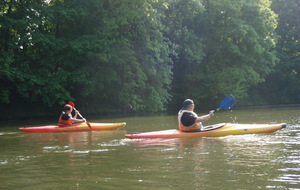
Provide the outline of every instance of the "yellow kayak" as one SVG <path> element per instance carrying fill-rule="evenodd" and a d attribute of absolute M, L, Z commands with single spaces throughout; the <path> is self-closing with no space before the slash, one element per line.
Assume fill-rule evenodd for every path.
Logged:
<path fill-rule="evenodd" d="M 123 127 L 127 124 L 125 122 L 119 123 L 90 123 L 91 127 L 91 128 L 84 122 L 85 123 L 80 123 L 65 127 L 59 127 L 56 125 L 49 125 L 43 126 L 29 127 L 19 128 L 19 130 L 26 132 L 42 133 L 49 132 L 69 132 L 86 131 L 90 131 L 109 130 L 115 130 Z"/>
<path fill-rule="evenodd" d="M 199 132 L 184 132 L 174 129 L 158 131 L 139 133 L 126 134 L 125 137 L 133 139 L 152 138 L 179 138 L 202 137 L 217 137 L 231 135 L 255 134 L 262 133 L 271 133 L 286 127 L 286 123 L 274 124 L 244 124 L 224 123 L 219 123 L 221 124 L 217 124 L 209 126 L 204 127 L 203 131 Z"/>

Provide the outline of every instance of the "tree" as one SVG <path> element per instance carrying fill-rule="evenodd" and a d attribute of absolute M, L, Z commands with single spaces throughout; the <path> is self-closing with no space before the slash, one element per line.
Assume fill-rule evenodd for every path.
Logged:
<path fill-rule="evenodd" d="M 196 86 L 193 86 L 193 81 L 197 80 L 191 76 L 191 73 L 194 73 L 195 68 L 202 68 L 203 64 L 204 50 L 203 41 L 205 37 L 199 35 L 196 27 L 199 17 L 204 14 L 204 8 L 200 1 L 184 0 L 178 1 L 172 1 L 165 12 L 166 17 L 164 18 L 165 34 L 166 37 L 169 38 L 172 43 L 171 47 L 172 53 L 170 56 L 173 60 L 174 64 L 173 70 L 174 78 L 172 82 L 172 88 L 173 102 L 171 103 L 171 107 L 178 107 L 179 101 L 180 103 L 188 97 L 193 99 L 199 96 L 195 92 Z"/>
<path fill-rule="evenodd" d="M 46 108 L 72 100 L 84 105 L 85 110 L 95 113 L 123 111 L 127 112 L 162 111 L 171 100 L 177 108 L 184 98 L 191 98 L 198 102 L 205 102 L 203 108 L 229 94 L 234 94 L 238 99 L 247 96 L 249 89 L 264 81 L 271 72 L 277 60 L 274 50 L 276 38 L 274 31 L 277 24 L 276 15 L 270 8 L 270 0 L 213 0 L 179 0 L 175 1 L 167 0 L 158 1 L 154 0 L 53 0 L 49 1 L 41 0 L 34 1 L 26 0 L 0 0 L 0 102 L 2 111 L 17 101 L 29 104 L 34 102 Z M 296 32 L 287 34 L 288 39 L 281 50 L 281 59 L 289 60 L 290 66 L 286 71 L 292 71 L 293 81 L 297 84 L 298 71 L 296 66 L 297 50 L 292 51 L 292 41 L 297 48 Z M 285 1 L 275 0 L 279 4 Z M 290 59 L 292 54 L 295 59 Z M 7 106 L 2 109 L 2 104 Z M 293 29 L 297 30 L 296 24 Z"/>
<path fill-rule="evenodd" d="M 11 1 L 1 2 L 1 12 L 2 16 L 0 34 L 3 38 L 1 42 L 1 67 L 0 80 L 3 86 L 0 99 L 2 103 L 9 103 L 12 98 L 20 95 L 29 101 L 41 102 L 48 107 L 57 103 L 62 104 L 68 100 L 75 100 L 95 105 L 94 109 L 110 109 L 116 107 L 120 110 L 129 111 L 163 111 L 170 98 L 169 90 L 172 77 L 171 69 L 172 63 L 169 57 L 169 41 L 163 36 L 161 20 L 164 7 L 162 3 L 153 0 L 133 1 L 91 0 L 84 1 L 78 0 L 70 0 L 34 1 Z"/>
<path fill-rule="evenodd" d="M 55 44 L 54 39 L 50 32 L 51 28 L 46 27 L 51 26 L 47 19 L 48 13 L 46 10 L 47 4 L 44 0 L 30 1 L 25 1 L 12 0 L 10 1 L 1 1 L 1 26 L 0 31 L 1 39 L 0 44 L 1 54 L 1 58 L 0 62 L 1 68 L 0 80 L 2 84 L 1 90 L 0 101 L 3 103 L 10 103 L 11 99 L 19 96 L 27 98 L 34 101 L 41 97 L 44 103 L 50 105 L 57 101 L 56 97 L 63 96 L 68 96 L 68 92 L 64 90 L 60 84 L 61 81 L 57 79 L 55 75 L 51 69 L 55 69 L 49 62 L 47 58 L 51 59 L 52 48 Z"/>
<path fill-rule="evenodd" d="M 94 76 L 103 80 L 103 88 L 107 97 L 109 97 L 109 102 L 128 111 L 159 111 L 164 110 L 166 105 L 170 99 L 169 89 L 172 77 L 171 69 L 172 65 L 169 55 L 168 39 L 163 36 L 163 27 L 161 23 L 163 8 L 164 10 L 163 2 L 159 2 L 152 0 L 146 0 L 142 1 L 138 0 L 126 0 L 122 1 L 106 1 L 105 6 L 106 14 L 103 22 L 105 25 L 101 28 L 100 33 L 106 36 L 102 36 L 108 44 L 106 48 L 107 60 L 100 65 L 105 71 Z M 101 89 L 96 90 L 101 91 Z"/>
<path fill-rule="evenodd" d="M 279 23 L 276 32 L 279 37 L 276 50 L 280 62 L 276 65 L 275 72 L 270 75 L 267 79 L 265 83 L 259 86 L 254 90 L 263 94 L 265 98 L 263 99 L 264 103 L 275 104 L 291 104 L 300 103 L 300 99 L 299 95 L 300 91 L 300 57 L 299 59 L 300 51 L 300 32 L 300 20 L 299 16 L 300 8 L 300 2 L 296 0 L 285 1 L 283 0 L 273 0 L 272 8 L 279 16 Z"/>
<path fill-rule="evenodd" d="M 191 8 L 197 7 L 198 11 L 190 11 L 196 14 L 190 17 L 191 24 L 184 25 L 188 30 L 188 36 L 194 35 L 198 44 L 198 56 L 202 55 L 197 61 L 193 60 L 185 60 L 182 63 L 181 57 L 175 58 L 175 68 L 180 64 L 187 68 L 191 66 L 188 72 L 182 74 L 181 69 L 177 72 L 173 72 L 175 76 L 183 76 L 180 83 L 183 86 L 178 86 L 184 96 L 194 98 L 198 101 L 210 103 L 209 101 L 203 101 L 209 99 L 215 101 L 229 94 L 234 94 L 239 98 L 247 96 L 247 90 L 252 86 L 264 81 L 265 77 L 270 73 L 276 62 L 276 55 L 274 50 L 276 37 L 274 33 L 277 24 L 276 20 L 276 16 L 270 8 L 270 0 L 254 1 L 248 1 L 222 0 L 212 1 L 204 0 L 202 1 L 197 1 L 197 4 Z M 195 3 L 196 2 L 186 0 L 177 2 Z M 189 21 L 184 22 L 189 24 Z"/>

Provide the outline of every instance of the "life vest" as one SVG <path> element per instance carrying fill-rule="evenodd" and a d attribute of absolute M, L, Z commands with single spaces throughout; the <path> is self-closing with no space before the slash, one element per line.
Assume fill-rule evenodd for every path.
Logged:
<path fill-rule="evenodd" d="M 184 126 L 181 122 L 181 118 L 184 112 L 185 113 L 190 113 L 194 115 L 196 117 L 198 117 L 197 114 L 192 111 L 184 110 L 180 110 L 178 114 L 178 121 L 179 129 L 184 132 L 187 132 L 200 131 L 202 127 L 202 123 L 201 122 L 197 122 L 190 126 Z"/>
<path fill-rule="evenodd" d="M 60 116 L 58 122 L 58 126 L 60 127 L 64 127 L 72 125 L 73 121 L 69 120 L 71 119 L 67 120 L 63 120 L 62 117 L 62 115 L 66 113 L 63 112 Z"/>

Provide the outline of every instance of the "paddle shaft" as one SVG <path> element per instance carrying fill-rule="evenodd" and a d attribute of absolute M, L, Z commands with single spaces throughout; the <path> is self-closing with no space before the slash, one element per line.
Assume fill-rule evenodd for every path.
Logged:
<path fill-rule="evenodd" d="M 74 106 L 74 110 L 77 111 L 78 114 L 81 118 L 85 118 L 80 114 L 81 113 L 77 110 L 76 109 Z M 89 122 L 87 120 L 86 123 L 91 130 L 92 128 Z"/>

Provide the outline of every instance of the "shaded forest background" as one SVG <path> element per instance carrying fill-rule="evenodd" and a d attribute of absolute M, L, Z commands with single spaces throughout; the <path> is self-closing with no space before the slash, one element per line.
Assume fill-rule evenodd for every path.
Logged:
<path fill-rule="evenodd" d="M 300 26 L 300 0 L 140 0 L 1 0 L 0 8 L 0 119 L 10 119 L 59 115 L 63 105 L 71 100 L 75 102 L 77 108 L 85 115 L 171 111 L 177 112 L 185 98 L 193 98 L 199 110 L 214 109 L 224 97 L 230 94 L 234 95 L 241 106 L 300 104 L 300 46 L 299 42 Z"/>

